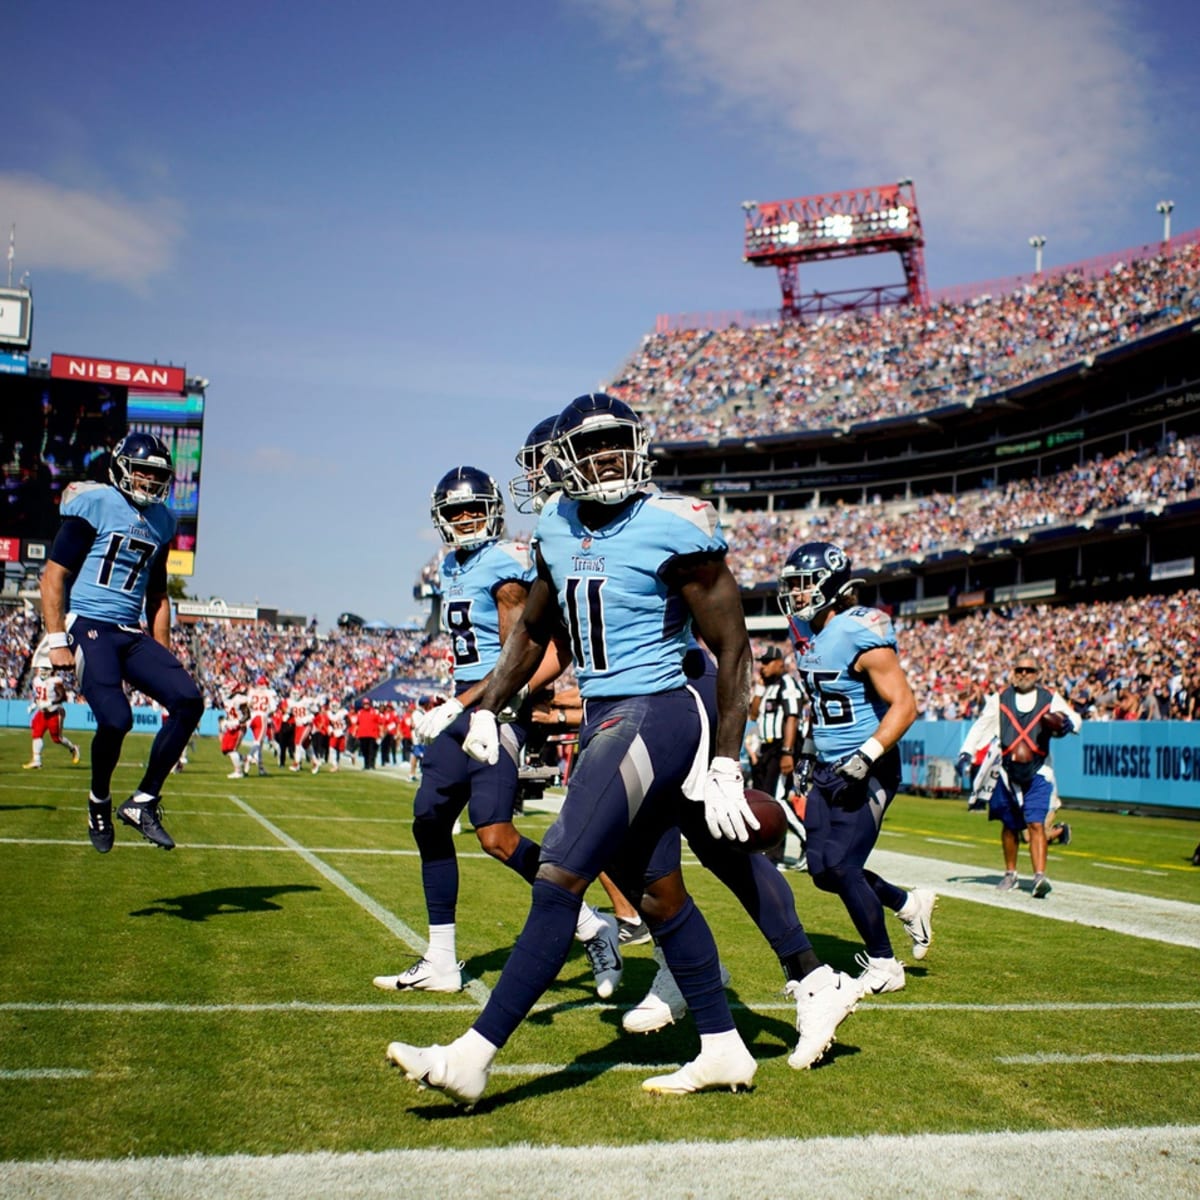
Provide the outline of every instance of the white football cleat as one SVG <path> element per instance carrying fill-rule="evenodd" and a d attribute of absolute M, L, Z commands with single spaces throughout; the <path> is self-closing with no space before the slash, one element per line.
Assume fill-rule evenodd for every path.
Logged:
<path fill-rule="evenodd" d="M 751 1086 L 757 1067 L 756 1060 L 736 1034 L 717 1045 L 703 1045 L 700 1054 L 693 1060 L 671 1074 L 653 1077 L 642 1082 L 642 1090 L 656 1094 L 677 1095 L 717 1088 L 727 1088 L 734 1092 Z"/>
<path fill-rule="evenodd" d="M 861 953 L 856 956 L 856 963 L 864 969 L 857 978 L 861 996 L 902 990 L 906 983 L 905 973 L 903 965 L 893 957 L 887 958 L 877 958 Z"/>
<path fill-rule="evenodd" d="M 648 993 L 636 1006 L 625 1013 L 622 1019 L 622 1028 L 629 1033 L 654 1033 L 681 1019 L 687 1013 L 687 1005 L 659 947 L 655 944 L 652 954 L 659 967 Z M 722 986 L 729 986 L 730 974 L 723 964 L 719 964 Z"/>
<path fill-rule="evenodd" d="M 582 943 L 595 977 L 597 995 L 602 999 L 610 998 L 619 984 L 623 973 L 623 959 L 620 951 L 619 934 L 616 918 L 608 914 L 596 914 L 604 928 L 592 938 Z"/>
<path fill-rule="evenodd" d="M 909 892 L 907 901 L 897 913 L 897 917 L 902 923 L 912 942 L 913 959 L 922 960 L 928 952 L 932 937 L 931 920 L 937 897 L 933 891 L 925 889 L 914 889 Z"/>
<path fill-rule="evenodd" d="M 437 992 L 457 992 L 462 990 L 464 986 L 462 971 L 463 963 L 458 963 L 450 970 L 439 970 L 426 958 L 422 958 L 405 971 L 397 975 L 382 975 L 373 978 L 373 985 L 382 990 L 423 990 Z"/>
<path fill-rule="evenodd" d="M 486 1089 L 491 1064 L 482 1067 L 467 1061 L 467 1055 L 460 1051 L 456 1043 L 446 1047 L 438 1045 L 419 1047 L 400 1042 L 392 1042 L 387 1049 L 387 1058 L 395 1065 L 403 1069 L 407 1078 L 422 1087 L 440 1091 L 454 1101 L 472 1108 Z"/>
<path fill-rule="evenodd" d="M 837 1028 L 846 1017 L 855 1011 L 860 995 L 858 982 L 845 974 L 823 965 L 800 981 L 788 981 L 784 991 L 796 1001 L 797 1011 L 796 1026 L 800 1036 L 796 1047 L 788 1060 L 790 1066 L 797 1070 L 807 1069 L 818 1062 L 834 1041 Z"/>

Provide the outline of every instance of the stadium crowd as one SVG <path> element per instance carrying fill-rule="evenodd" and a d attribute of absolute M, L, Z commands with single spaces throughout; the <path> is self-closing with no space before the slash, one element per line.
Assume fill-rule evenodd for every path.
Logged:
<path fill-rule="evenodd" d="M 1061 524 L 1077 524 L 1110 511 L 1130 507 L 1148 508 L 1200 497 L 1200 437 L 1173 440 L 1158 450 L 1128 451 L 1065 468 L 1052 477 L 1015 480 L 998 487 L 890 501 L 875 500 L 867 505 L 837 504 L 771 513 L 730 513 L 723 519 L 731 548 L 730 562 L 740 586 L 747 588 L 773 582 L 787 554 L 797 544 L 810 540 L 828 540 L 856 549 L 856 559 L 862 566 L 876 568 L 889 560 L 916 559 Z"/>
<path fill-rule="evenodd" d="M 1117 264 L 1094 279 L 1077 272 L 1044 277 L 1011 294 L 936 304 L 928 309 L 896 308 L 877 314 L 824 315 L 807 324 L 789 323 L 648 335 L 641 349 L 606 389 L 640 412 L 653 442 L 689 442 L 765 436 L 793 429 L 830 429 L 920 412 L 980 398 L 1194 316 L 1200 304 L 1200 245 L 1188 244 L 1175 251 Z"/>
<path fill-rule="evenodd" d="M 986 697 L 1007 679 L 1014 646 L 1029 647 L 1042 664 L 1042 682 L 1062 695 L 1087 720 L 1194 720 L 1200 718 L 1200 625 L 1195 621 L 1200 591 L 1192 589 L 1177 593 L 1063 607 L 1040 605 L 971 615 L 957 621 L 902 619 L 896 621 L 901 657 L 917 701 L 919 714 L 926 719 L 962 719 L 978 717 Z"/>
<path fill-rule="evenodd" d="M 1013 643 L 1037 647 L 1047 685 L 1059 689 L 1077 711 L 1090 720 L 1200 720 L 1200 591 L 1192 589 L 1171 594 L 1069 606 L 1025 606 L 970 615 L 958 620 L 901 618 L 897 622 L 903 663 L 924 719 L 963 719 L 977 716 L 985 697 L 1005 677 Z M 208 706 L 220 708 L 232 682 L 244 687 L 262 675 L 280 695 L 318 696 L 350 706 L 363 691 L 392 678 L 448 683 L 447 639 L 413 631 L 366 633 L 337 630 L 324 634 L 208 621 L 177 632 L 175 643 L 182 661 L 197 675 Z M 27 698 L 30 655 L 41 630 L 37 616 L 15 608 L 0 616 L 0 672 L 4 698 Z"/>

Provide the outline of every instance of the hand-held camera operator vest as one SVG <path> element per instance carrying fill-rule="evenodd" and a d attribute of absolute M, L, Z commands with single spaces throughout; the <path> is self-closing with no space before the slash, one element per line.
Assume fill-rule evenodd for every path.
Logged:
<path fill-rule="evenodd" d="M 1026 788 L 1036 775 L 1047 756 L 1051 734 L 1041 726 L 1042 718 L 1050 711 L 1053 698 L 1049 691 L 1039 685 L 1036 689 L 1036 702 L 1029 714 L 1022 714 L 1016 709 L 1016 689 L 1010 685 L 999 695 L 999 736 L 1003 765 L 1010 780 L 1021 788 Z"/>

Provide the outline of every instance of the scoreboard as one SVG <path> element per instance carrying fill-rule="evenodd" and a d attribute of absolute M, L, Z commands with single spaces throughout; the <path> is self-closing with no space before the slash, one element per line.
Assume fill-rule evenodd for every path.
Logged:
<path fill-rule="evenodd" d="M 39 567 L 58 527 L 61 497 L 68 484 L 77 481 L 108 482 L 112 449 L 128 430 L 148 431 L 161 438 L 172 451 L 176 476 L 168 502 L 178 520 L 168 565 L 172 574 L 192 575 L 197 542 L 206 380 L 187 379 L 182 369 L 55 355 L 51 366 L 10 353 L 8 367 L 0 371 L 0 561 Z"/>
<path fill-rule="evenodd" d="M 182 397 L 130 392 L 127 399 L 126 417 L 128 429 L 152 434 L 162 440 L 171 452 L 176 473 L 168 503 L 177 519 L 177 528 L 168 563 L 171 574 L 193 575 L 199 505 L 203 429 L 204 395 L 198 392 L 189 392 Z"/>

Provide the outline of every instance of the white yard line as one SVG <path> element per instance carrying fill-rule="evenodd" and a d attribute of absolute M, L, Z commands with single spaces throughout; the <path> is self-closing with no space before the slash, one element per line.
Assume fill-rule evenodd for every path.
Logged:
<path fill-rule="evenodd" d="M 152 1200 L 224 1200 L 231 1196 L 294 1200 L 393 1200 L 398 1195 L 420 1196 L 423 1200 L 460 1200 L 465 1196 L 523 1198 L 586 1196 L 591 1200 L 619 1200 L 652 1195 L 657 1200 L 778 1200 L 779 1196 L 801 1195 L 807 1200 L 844 1200 L 849 1196 L 886 1196 L 890 1199 L 971 1195 L 979 1200 L 1006 1200 L 1027 1194 L 1065 1200 L 1135 1197 L 1162 1200 L 1195 1196 L 1200 1125 L 1135 1128 L 719 1142 L 683 1142 L 573 1147 L 518 1145 L 477 1150 L 396 1150 L 377 1153 L 313 1154 L 0 1163 L 0 1194 L 47 1200 L 124 1200 L 132 1194 Z M 667 1097 L 655 1103 L 690 1105 L 704 1100 Z M 754 1104 L 753 1092 L 728 1103 Z"/>
<path fill-rule="evenodd" d="M 997 1056 L 995 1061 L 1003 1065 L 1047 1065 L 1126 1064 L 1170 1064 L 1200 1062 L 1200 1053 L 1167 1054 L 1127 1054 L 1105 1053 L 1071 1054 L 1047 1052 L 1027 1055 Z"/>
<path fill-rule="evenodd" d="M 89 1078 L 95 1073 L 90 1070 L 71 1068 L 30 1068 L 26 1069 L 0 1069 L 0 1080 L 34 1081 Z"/>
<path fill-rule="evenodd" d="M 238 796 L 230 794 L 229 799 L 298 856 L 414 951 L 423 954 L 428 942 L 419 934 L 323 860 L 255 810 Z M 481 981 L 471 980 L 464 990 L 475 998 L 481 1006 L 486 1003 L 491 991 Z"/>

